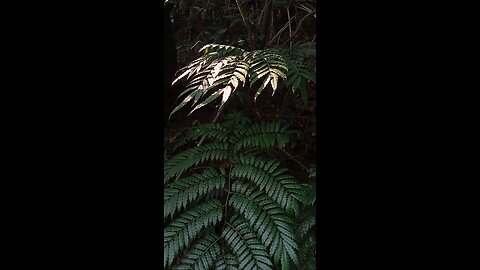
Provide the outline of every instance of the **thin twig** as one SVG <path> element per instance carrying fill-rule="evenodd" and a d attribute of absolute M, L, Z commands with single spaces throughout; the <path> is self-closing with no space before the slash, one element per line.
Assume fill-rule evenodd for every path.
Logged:
<path fill-rule="evenodd" d="M 231 172 L 231 167 L 229 168 L 228 183 L 228 187 L 226 200 L 225 204 L 224 208 L 225 206 L 225 213 L 224 215 L 225 219 L 225 223 L 223 225 L 222 232 L 223 232 L 225 227 L 227 214 L 228 208 L 228 203 L 230 192 L 231 186 L 230 188 Z"/>
<path fill-rule="evenodd" d="M 247 31 L 247 35 L 250 47 L 252 48 L 253 46 L 253 44 L 251 36 L 251 32 L 250 25 L 245 16 L 244 8 L 243 7 L 239 0 L 235 0 L 236 2 L 245 26 Z"/>
<path fill-rule="evenodd" d="M 281 148 L 277 146 L 277 148 L 285 154 L 291 159 L 293 160 L 298 164 L 304 169 L 308 172 L 309 172 L 309 169 L 301 163 L 295 158 L 287 152 Z"/>
<path fill-rule="evenodd" d="M 260 24 L 261 23 L 263 18 L 262 18 L 264 14 L 266 9 L 267 9 L 268 5 L 272 0 L 268 0 L 270 1 L 266 1 L 264 6 L 261 12 L 259 17 L 258 24 Z"/>
<path fill-rule="evenodd" d="M 315 13 L 316 11 L 316 9 L 314 9 L 302 18 L 297 26 L 296 30 L 295 31 L 291 37 L 286 41 L 282 44 L 285 45 L 289 43 L 289 42 L 293 40 L 293 39 L 298 33 L 301 28 L 303 21 L 311 15 Z"/>
<path fill-rule="evenodd" d="M 279 37 L 280 34 L 284 32 L 283 31 L 287 28 L 287 25 L 290 29 L 290 36 L 291 34 L 291 22 L 295 17 L 294 15 L 277 33 L 268 43 L 267 46 L 270 46 L 277 37 Z"/>
<path fill-rule="evenodd" d="M 289 29 L 289 38 L 293 37 L 292 36 L 292 33 L 291 24 L 288 25 Z M 288 19 L 290 20 L 289 6 L 288 8 L 288 6 L 286 7 L 287 11 Z M 292 47 L 292 43 L 290 40 L 290 44 L 289 48 L 291 49 Z"/>

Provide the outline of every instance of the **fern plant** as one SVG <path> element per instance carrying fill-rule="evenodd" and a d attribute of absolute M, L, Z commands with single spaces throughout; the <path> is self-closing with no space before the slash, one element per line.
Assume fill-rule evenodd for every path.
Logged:
<path fill-rule="evenodd" d="M 316 168 L 312 168 L 309 174 L 309 178 L 312 179 L 311 184 L 314 187 L 311 191 L 314 193 L 310 194 L 311 198 L 312 204 L 302 206 L 301 213 L 302 213 L 296 220 L 298 225 L 297 230 L 300 241 L 299 249 L 300 259 L 303 263 L 303 270 L 316 270 L 316 233 L 315 226 L 316 228 L 315 194 Z"/>
<path fill-rule="evenodd" d="M 171 112 L 170 116 L 191 101 L 192 105 L 191 113 L 221 97 L 221 101 L 217 114 L 222 110 L 225 104 L 235 91 L 249 83 L 250 87 L 259 82 L 254 97 L 254 102 L 266 88 L 271 87 L 273 96 L 277 89 L 280 80 L 285 80 L 286 84 L 294 91 L 300 89 L 305 99 L 306 95 L 307 81 L 315 82 L 314 72 L 312 68 L 302 63 L 302 59 L 298 58 L 299 51 L 297 47 L 291 49 L 275 48 L 270 48 L 262 50 L 248 51 L 230 45 L 207 44 L 198 51 L 204 55 L 193 61 L 188 65 L 177 72 L 177 76 L 172 85 L 183 79 L 187 79 L 186 90 L 180 94 L 179 98 L 186 95 L 181 103 Z"/>
<path fill-rule="evenodd" d="M 301 263 L 304 259 L 300 253 L 302 246 L 299 242 L 303 236 L 296 228 L 302 223 L 296 221 L 300 219 L 302 205 L 311 205 L 316 199 L 309 185 L 298 183 L 277 160 L 265 158 L 264 152 L 271 152 L 278 148 L 286 148 L 291 130 L 279 121 L 266 122 L 251 124 L 249 119 L 239 113 L 228 115 L 222 123 L 205 124 L 197 127 L 180 141 L 176 148 L 186 148 L 165 162 L 164 170 L 164 222 L 164 269 L 303 269 Z M 205 136 L 207 139 L 203 145 L 197 145 L 193 142 Z"/>

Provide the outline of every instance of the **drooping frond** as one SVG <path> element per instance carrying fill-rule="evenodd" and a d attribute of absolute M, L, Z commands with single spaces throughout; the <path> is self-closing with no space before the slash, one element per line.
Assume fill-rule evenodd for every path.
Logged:
<path fill-rule="evenodd" d="M 251 80 L 251 86 L 258 80 L 262 80 L 262 83 L 255 95 L 255 100 L 269 84 L 272 86 L 273 91 L 272 95 L 274 95 L 277 88 L 279 76 L 283 78 L 283 79 L 287 79 L 286 74 L 288 72 L 288 68 L 284 57 L 276 52 L 272 50 L 266 50 L 256 51 L 249 53 L 247 53 L 245 59 L 250 65 L 251 70 L 250 74 Z"/>
<path fill-rule="evenodd" d="M 166 162 L 164 166 L 164 184 L 173 177 L 181 174 L 187 170 L 191 167 L 205 161 L 222 160 L 226 158 L 227 154 L 227 150 L 228 144 L 224 143 L 213 142 L 211 143 L 191 148 L 175 156 L 171 159 Z"/>
<path fill-rule="evenodd" d="M 193 201 L 202 195 L 214 190 L 222 188 L 225 184 L 225 175 L 212 168 L 206 168 L 201 174 L 197 173 L 187 177 L 181 178 L 167 186 L 164 191 L 164 219 L 169 215 L 173 216 L 174 213 L 182 208 L 185 208 L 187 204 Z"/>
<path fill-rule="evenodd" d="M 225 81 L 220 81 L 216 78 L 221 68 L 229 61 L 220 59 L 216 59 L 202 70 L 200 71 L 197 66 L 192 67 L 191 70 L 186 70 L 194 74 L 190 80 L 189 84 L 186 86 L 186 90 L 179 95 L 179 97 L 185 94 L 189 93 L 179 105 L 171 112 L 170 116 L 177 111 L 183 107 L 193 99 L 193 106 L 208 92 L 216 86 L 220 85 Z M 198 107 L 205 101 L 200 104 L 196 106 L 190 113 L 201 107 Z M 216 92 L 210 96 L 211 98 Z M 177 81 L 175 79 L 174 83 Z"/>
<path fill-rule="evenodd" d="M 238 57 L 234 57 L 230 58 L 225 58 L 229 60 L 219 73 L 217 80 L 222 81 L 220 80 L 225 80 L 226 84 L 224 89 L 223 87 L 223 94 L 219 110 L 220 111 L 221 109 L 228 100 L 230 98 L 231 94 L 235 92 L 239 86 L 244 86 L 246 82 L 250 68 L 249 64 L 242 59 Z"/>
<path fill-rule="evenodd" d="M 235 182 L 232 186 L 231 198 L 228 203 L 236 210 L 242 214 L 259 237 L 264 245 L 269 247 L 269 252 L 274 258 L 275 263 L 279 263 L 282 257 L 292 260 L 298 266 L 298 257 L 297 252 L 298 248 L 292 226 L 293 222 L 288 216 L 286 212 L 281 208 L 272 200 L 259 191 L 253 186 L 245 183 Z"/>
<path fill-rule="evenodd" d="M 288 51 L 272 49 L 259 50 L 248 52 L 240 48 L 228 45 L 212 44 L 208 44 L 201 48 L 199 52 L 204 54 L 179 71 L 177 76 L 173 83 L 185 78 L 187 79 L 188 83 L 185 90 L 179 96 L 187 95 L 179 105 L 172 111 L 171 115 L 191 101 L 193 101 L 191 113 L 221 97 L 219 111 L 241 84 L 243 87 L 249 80 L 251 87 L 255 82 L 260 81 L 261 83 L 255 94 L 255 100 L 269 84 L 273 90 L 272 95 L 274 95 L 278 87 L 279 78 L 287 79 L 287 74 L 289 71 L 289 65 L 287 61 Z M 306 72 L 303 76 L 309 76 Z"/>
<path fill-rule="evenodd" d="M 237 268 L 238 264 L 238 262 L 234 255 L 228 254 L 224 254 L 226 255 L 220 255 L 217 260 L 215 266 L 214 270 L 239 270 L 239 268 Z"/>
<path fill-rule="evenodd" d="M 171 222 L 164 230 L 164 267 L 171 264 L 181 249 L 186 248 L 204 227 L 218 223 L 222 218 L 222 211 L 223 207 L 220 201 L 216 200 L 209 200 L 187 211 Z"/>
<path fill-rule="evenodd" d="M 196 65 L 191 67 L 195 75 L 191 78 L 184 92 L 179 95 L 181 96 L 188 93 L 190 94 L 172 111 L 171 115 L 184 106 L 193 99 L 193 106 L 195 106 L 190 113 L 210 103 L 222 95 L 222 99 L 219 110 L 225 103 L 236 89 L 241 85 L 245 85 L 249 68 L 249 64 L 240 57 L 234 56 L 228 56 L 223 58 L 215 59 L 207 66 L 200 71 Z M 219 88 L 210 95 L 206 95 L 208 91 Z M 197 105 L 196 105 L 204 96 L 208 96 Z"/>
<path fill-rule="evenodd" d="M 222 234 L 222 236 L 228 244 L 237 258 L 239 258 L 239 269 L 249 269 L 253 270 L 262 269 L 272 269 L 272 262 L 270 261 L 268 251 L 259 239 L 248 223 L 244 219 L 234 215 L 226 224 L 226 226 Z"/>
<path fill-rule="evenodd" d="M 288 126 L 282 126 L 280 121 L 273 121 L 269 122 L 263 122 L 259 124 L 254 124 L 249 127 L 244 129 L 240 129 L 235 132 L 236 138 L 234 146 L 234 150 L 238 151 L 248 147 L 267 148 L 265 149 L 272 148 L 276 145 L 281 148 L 285 148 L 285 146 L 289 139 L 288 130 L 287 132 Z"/>
<path fill-rule="evenodd" d="M 263 191 L 284 209 L 291 213 L 299 214 L 299 206 L 298 201 L 304 201 L 308 198 L 305 197 L 305 187 L 298 184 L 292 176 L 283 174 L 287 170 L 279 167 L 281 163 L 275 160 L 266 161 L 254 156 L 238 155 L 238 158 L 235 158 L 233 167 L 231 171 L 231 175 L 238 178 L 243 178 L 255 184 L 259 189 Z"/>
<path fill-rule="evenodd" d="M 210 269 L 214 264 L 216 259 L 221 253 L 221 249 L 217 242 L 219 238 L 211 234 L 207 234 L 206 236 L 200 239 L 194 243 L 188 252 L 181 260 L 178 265 L 173 266 L 172 269 L 177 270 L 199 270 Z"/>
<path fill-rule="evenodd" d="M 176 78 L 172 83 L 172 85 L 186 76 L 189 78 L 196 72 L 200 72 L 199 71 L 208 64 L 210 63 L 210 62 L 203 58 L 198 58 L 190 63 L 188 66 L 184 67 L 177 71 L 177 74 L 181 74 L 176 77 Z"/>

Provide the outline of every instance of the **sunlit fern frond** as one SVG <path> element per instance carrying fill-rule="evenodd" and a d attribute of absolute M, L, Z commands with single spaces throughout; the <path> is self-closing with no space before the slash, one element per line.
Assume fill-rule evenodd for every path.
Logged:
<path fill-rule="evenodd" d="M 260 95 L 265 88 L 270 85 L 273 91 L 271 95 L 274 95 L 278 87 L 279 79 L 287 80 L 288 65 L 285 58 L 286 52 L 280 50 L 270 49 L 260 50 L 249 52 L 237 47 L 218 44 L 208 44 L 200 49 L 201 56 L 179 71 L 178 75 L 172 84 L 174 84 L 180 80 L 186 78 L 188 82 L 186 89 L 178 97 L 188 94 L 178 106 L 172 111 L 171 115 L 183 107 L 192 100 L 193 102 L 191 113 L 221 97 L 219 112 L 235 91 L 250 81 L 250 88 L 256 82 L 260 80 L 261 84 L 256 92 L 254 100 Z"/>
<path fill-rule="evenodd" d="M 200 53 L 204 52 L 208 50 L 208 53 L 211 54 L 212 52 L 216 52 L 219 57 L 225 56 L 240 55 L 244 54 L 245 52 L 246 51 L 238 47 L 228 45 L 216 44 L 208 44 L 199 49 Z"/>
<path fill-rule="evenodd" d="M 263 82 L 256 92 L 254 100 L 262 93 L 266 86 L 271 85 L 273 91 L 271 95 L 274 95 L 278 85 L 279 76 L 280 77 L 287 80 L 286 73 L 288 72 L 288 68 L 284 56 L 275 52 L 275 51 L 266 49 L 268 50 L 256 51 L 246 54 L 246 60 L 250 65 L 251 69 L 250 76 L 250 83 L 251 87 L 256 81 L 260 80 Z"/>
<path fill-rule="evenodd" d="M 246 81 L 249 70 L 249 64 L 240 57 L 234 56 L 226 56 L 226 57 L 213 60 L 211 63 L 202 70 L 197 71 L 197 65 L 190 68 L 196 72 L 198 72 L 190 80 L 185 91 L 180 94 L 179 97 L 185 94 L 188 94 L 180 104 L 172 111 L 171 115 L 183 107 L 188 103 L 193 100 L 192 107 L 195 106 L 190 113 L 212 102 L 216 99 L 222 96 L 220 107 L 221 108 L 228 100 L 233 92 L 240 86 L 244 86 Z M 206 95 L 210 90 L 214 91 L 210 95 Z M 175 80 L 174 83 L 178 81 L 179 80 Z"/>

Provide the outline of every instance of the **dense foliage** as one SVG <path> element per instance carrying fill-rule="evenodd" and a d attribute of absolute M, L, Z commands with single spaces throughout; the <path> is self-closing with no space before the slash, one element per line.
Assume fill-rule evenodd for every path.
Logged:
<path fill-rule="evenodd" d="M 242 114 L 232 114 L 222 123 L 200 125 L 180 142 L 187 145 L 189 141 L 206 137 L 206 144 L 188 147 L 167 161 L 164 168 L 164 217 L 166 224 L 164 231 L 164 268 L 173 265 L 172 269 L 209 269 L 215 265 L 223 265 L 227 254 L 232 267 L 240 269 L 273 269 L 275 264 L 286 270 L 294 266 L 301 270 L 300 262 L 304 255 L 298 253 L 303 246 L 298 244 L 315 222 L 310 216 L 304 217 L 300 210 L 302 206 L 314 204 L 315 196 L 312 186 L 305 184 L 299 184 L 276 159 L 266 157 L 265 153 L 272 153 L 278 148 L 282 149 L 286 147 L 291 131 L 279 121 L 267 122 L 252 125 Z M 296 229 L 299 225 L 302 229 L 299 234 Z M 185 175 L 186 170 L 192 173 Z"/>
<path fill-rule="evenodd" d="M 315 269 L 316 249 L 315 232 L 315 183 L 316 179 L 315 156 L 316 42 L 315 27 L 316 13 L 315 0 L 166 0 L 171 7 L 171 20 L 174 24 L 178 64 L 180 68 L 169 82 L 181 90 L 171 94 L 178 97 L 177 103 L 166 110 L 173 120 L 165 137 L 164 194 L 164 269 Z"/>

